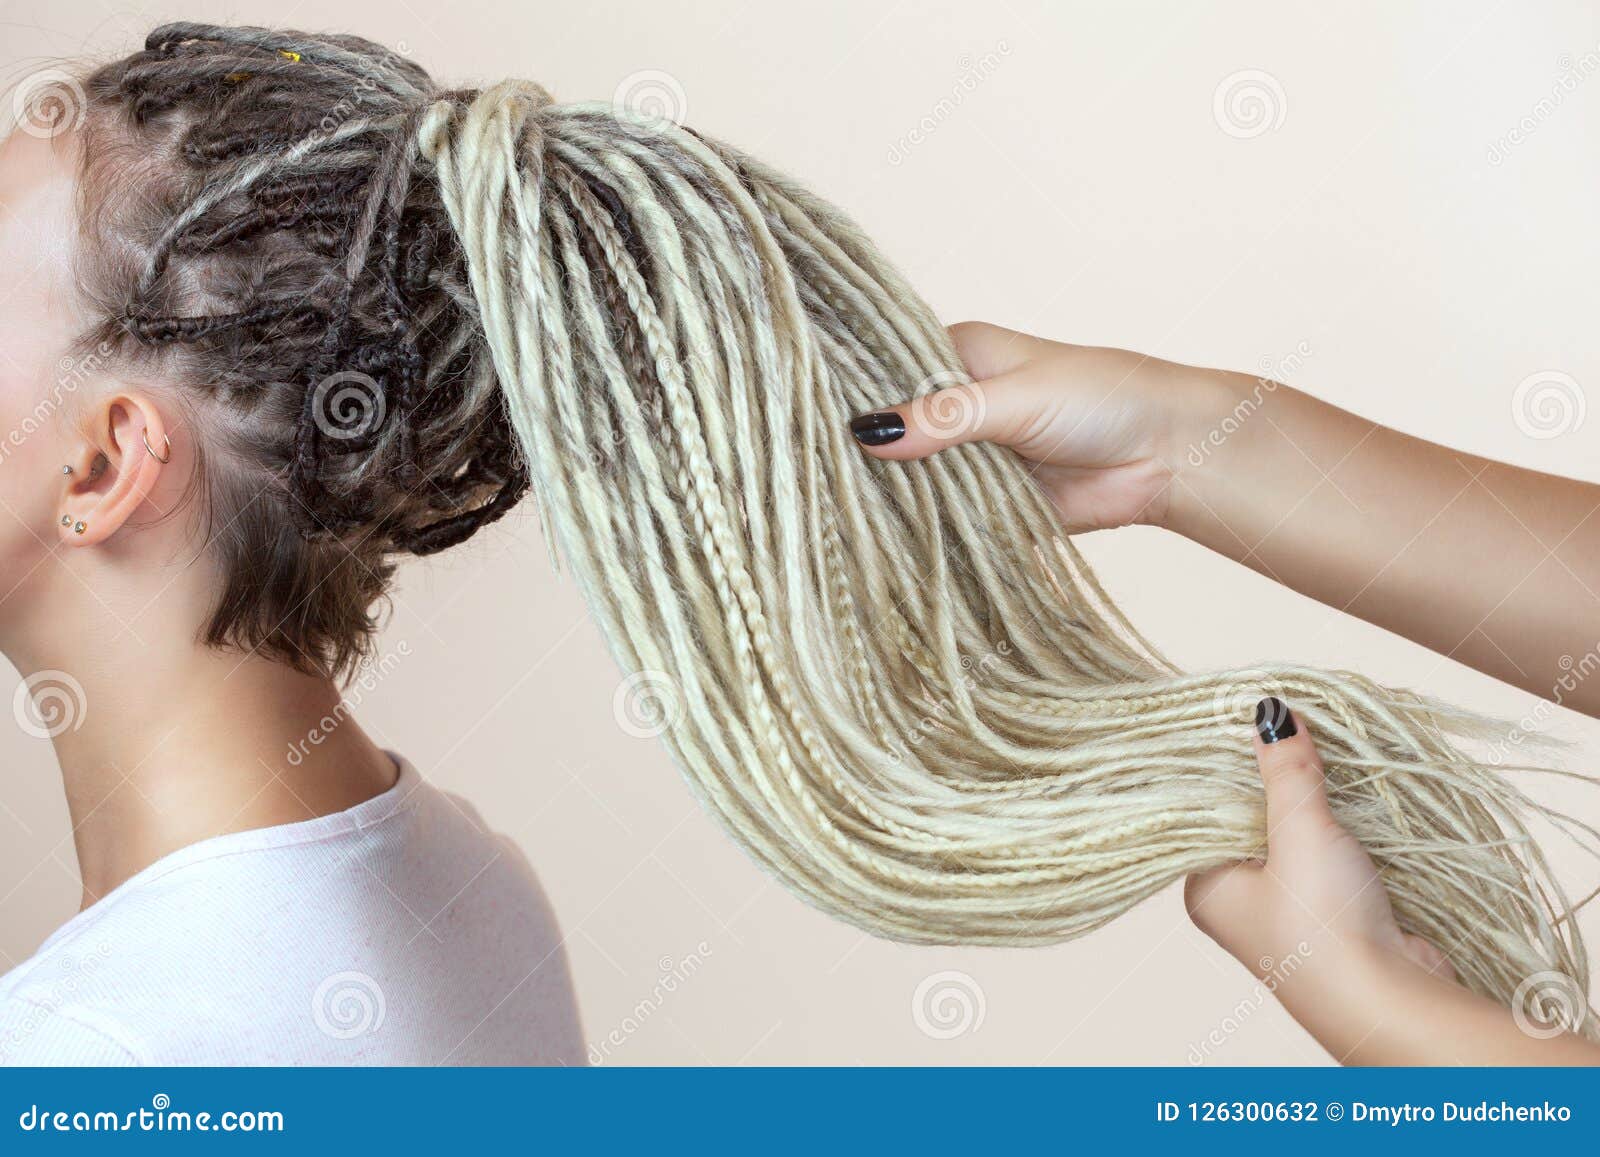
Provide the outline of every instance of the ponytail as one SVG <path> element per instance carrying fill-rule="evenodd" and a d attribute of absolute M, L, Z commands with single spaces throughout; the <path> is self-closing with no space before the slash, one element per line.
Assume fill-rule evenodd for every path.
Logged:
<path fill-rule="evenodd" d="M 1091 931 L 1188 874 L 1261 853 L 1265 842 L 1263 801 L 1246 728 L 1257 699 L 1278 693 L 1308 718 L 1326 755 L 1334 811 L 1380 862 L 1400 922 L 1441 947 L 1469 986 L 1509 1003 L 1526 977 L 1556 969 L 1581 984 L 1589 969 L 1576 926 L 1523 817 L 1549 814 L 1451 744 L 1478 726 L 1467 716 L 1356 676 L 1288 665 L 1199 676 L 1180 674 L 1116 610 L 1013 455 L 979 444 L 914 463 L 881 463 L 861 454 L 845 433 L 849 415 L 966 378 L 943 330 L 924 304 L 844 216 L 762 165 L 680 127 L 591 106 L 556 106 L 535 86 L 490 88 L 463 108 L 441 102 L 424 117 L 420 137 L 465 253 L 485 332 L 545 521 L 627 674 L 621 705 L 661 734 L 702 801 L 757 860 L 810 902 L 873 933 L 915 943 L 1045 944 Z"/>

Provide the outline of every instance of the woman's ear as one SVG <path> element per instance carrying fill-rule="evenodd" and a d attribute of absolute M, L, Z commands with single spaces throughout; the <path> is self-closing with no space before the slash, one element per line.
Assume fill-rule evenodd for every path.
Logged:
<path fill-rule="evenodd" d="M 172 446 L 162 414 L 148 395 L 137 393 L 115 393 L 99 403 L 88 417 L 81 442 L 63 469 L 64 495 L 58 529 L 63 542 L 72 545 L 91 546 L 109 539 L 147 500 L 172 456 Z"/>

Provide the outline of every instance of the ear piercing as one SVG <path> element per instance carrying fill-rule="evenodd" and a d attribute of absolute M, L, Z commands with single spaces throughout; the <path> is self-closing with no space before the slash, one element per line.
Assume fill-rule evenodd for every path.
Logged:
<path fill-rule="evenodd" d="M 83 534 L 87 528 L 87 523 L 81 520 L 75 521 L 69 514 L 63 514 L 60 519 L 60 525 L 64 527 L 71 527 L 75 534 Z M 61 473 L 66 476 L 74 475 L 74 468 L 69 464 L 64 464 L 61 468 Z"/>
<path fill-rule="evenodd" d="M 147 431 L 140 434 L 147 452 L 160 463 L 165 464 L 170 463 L 172 450 L 170 436 L 164 435 L 164 446 L 166 453 L 165 457 L 157 454 L 151 446 Z"/>
<path fill-rule="evenodd" d="M 97 477 L 105 470 L 108 463 L 104 454 L 97 454 L 91 465 L 89 477 L 93 479 Z M 142 435 L 146 450 L 160 462 L 164 464 L 170 461 L 171 455 L 170 437 L 165 437 L 166 457 L 157 456 L 149 443 L 147 435 Z M 67 476 L 73 475 L 76 470 L 69 464 L 64 464 L 61 468 L 61 474 Z"/>
<path fill-rule="evenodd" d="M 170 462 L 172 449 L 169 435 L 164 437 L 165 456 L 157 454 L 149 441 L 147 432 L 140 435 L 148 453 L 160 463 L 165 464 Z M 60 519 L 60 526 L 71 528 L 74 534 L 81 535 L 87 531 L 87 523 L 82 520 L 75 520 L 68 514 L 63 514 Z M 91 478 L 104 471 L 106 461 L 103 455 L 97 455 L 91 470 Z M 69 464 L 64 464 L 61 468 L 61 474 L 70 476 L 75 473 L 74 468 Z"/>

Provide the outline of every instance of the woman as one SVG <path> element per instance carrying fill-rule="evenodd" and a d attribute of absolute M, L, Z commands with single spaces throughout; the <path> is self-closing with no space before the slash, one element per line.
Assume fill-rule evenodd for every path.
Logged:
<path fill-rule="evenodd" d="M 335 114 L 308 66 L 293 110 L 239 72 L 245 41 L 219 42 L 185 59 L 181 34 L 90 75 L 85 121 L 52 136 L 15 132 L 0 151 L 0 263 L 8 283 L 0 316 L 6 455 L 4 565 L 14 584 L 0 608 L 0 644 L 40 697 L 37 731 L 54 734 L 83 882 L 83 909 L 0 982 L 0 1061 L 13 1064 L 582 1063 L 584 1050 L 560 934 L 539 887 L 516 848 L 490 834 L 470 807 L 430 786 L 403 757 L 380 750 L 349 715 L 334 681 L 359 668 L 398 549 L 422 550 L 489 520 L 507 483 L 505 421 L 470 357 L 456 360 L 449 407 L 418 408 L 384 430 L 427 468 L 395 469 L 371 480 L 316 469 L 286 387 L 331 331 L 305 322 L 336 307 L 310 287 L 350 250 L 340 244 L 348 186 L 313 175 L 271 192 L 225 222 L 208 217 L 161 255 L 167 273 L 150 285 L 161 233 L 195 203 L 176 188 L 210 156 Z M 392 327 L 385 286 L 338 305 L 350 322 L 337 350 L 348 379 L 382 374 L 386 349 L 403 359 L 413 343 Z M 396 62 L 370 92 L 349 86 L 348 119 L 399 101 L 397 83 L 422 84 L 420 69 Z M 252 318 L 222 317 L 216 303 L 233 287 L 262 285 L 293 300 Z M 445 285 L 412 296 L 443 328 L 462 317 Z M 51 695 L 70 695 L 71 726 L 52 726 Z M 374 45 L 339 39 L 326 48 L 386 58 Z M 197 95 L 206 68 L 217 83 Z"/>
<path fill-rule="evenodd" d="M 143 51 L 91 75 L 84 123 L 45 142 L 18 135 L 0 152 L 0 259 L 29 278 L 0 310 L 13 440 L 7 566 L 23 577 L 0 609 L 0 645 L 38 687 L 69 678 L 92 708 L 78 727 L 54 730 L 85 883 L 84 909 L 0 984 L 0 1047 L 16 1062 L 566 1062 L 578 1058 L 577 1025 L 558 935 L 526 867 L 399 758 L 376 748 L 341 708 L 336 684 L 371 652 L 373 612 L 399 556 L 444 550 L 504 514 L 530 486 L 517 434 L 560 456 L 563 413 L 531 421 L 541 391 L 508 399 L 498 375 L 540 358 L 525 325 L 549 295 L 514 293 L 544 261 L 560 284 L 609 272 L 616 279 L 547 322 L 551 341 L 591 324 L 597 380 L 673 383 L 673 366 L 647 356 L 684 317 L 637 309 L 649 258 L 615 189 L 557 147 L 523 150 L 549 97 L 524 84 L 470 93 L 441 92 L 418 67 L 357 39 L 178 24 L 155 31 Z M 987 329 L 958 334 L 995 402 L 982 433 L 1033 457 L 1071 530 L 1159 517 L 1175 528 L 1212 525 L 1186 505 L 1173 440 L 1219 417 L 1222 379 L 1142 362 L 1141 385 L 1118 396 L 1120 355 L 1058 350 Z M 1436 953 L 1400 936 L 1384 903 L 1368 900 L 1355 923 L 1330 908 L 1342 948 L 1371 942 L 1377 959 L 1444 969 Z M 1267 893 L 1270 868 L 1222 872 L 1196 884 L 1197 912 L 1240 912 Z M 739 212 L 675 144 L 650 179 L 684 191 L 692 213 Z M 856 435 L 884 457 L 927 454 L 915 409 L 858 420 Z M 595 525 L 628 535 L 677 516 L 669 504 L 608 510 L 588 476 L 575 491 Z M 481 190 L 534 187 L 558 180 L 574 216 L 532 229 L 537 198 L 480 198 Z M 1212 926 L 1238 952 L 1287 928 L 1239 919 Z M 1114 413 L 1062 448 L 1043 417 Z M 666 459 L 666 468 L 711 509 L 705 461 Z M 682 246 L 655 289 L 722 258 Z M 1269 711 L 1296 772 L 1312 766 L 1304 735 Z M 780 377 L 803 356 L 761 334 L 755 344 Z M 829 302 L 820 279 L 805 306 L 834 321 L 862 304 Z M 717 562 L 733 529 L 692 526 Z M 718 598 L 751 594 L 721 571 L 706 572 Z M 731 256 L 739 278 L 764 272 L 763 253 Z M 1344 884 L 1372 867 L 1347 839 Z M 624 609 L 647 642 L 660 625 L 635 604 Z M 622 429 L 617 443 L 642 456 L 655 438 Z M 1456 989 L 1485 1026 L 1508 1018 Z M 719 298 L 726 331 L 752 320 Z M 1414 979 L 1375 965 L 1373 985 Z M 713 292 L 745 286 L 732 275 L 706 280 Z M 839 325 L 809 340 L 848 346 Z M 688 362 L 717 364 L 690 340 Z M 1267 775 L 1304 791 L 1310 778 Z"/>

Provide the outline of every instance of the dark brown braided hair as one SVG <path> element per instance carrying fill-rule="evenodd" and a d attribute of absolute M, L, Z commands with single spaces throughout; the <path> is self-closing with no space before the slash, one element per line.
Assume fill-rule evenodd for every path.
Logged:
<path fill-rule="evenodd" d="M 473 94 L 440 92 L 420 66 L 360 37 L 178 23 L 155 29 L 142 50 L 89 75 L 80 214 L 84 237 L 78 279 L 102 319 L 85 341 L 104 342 L 142 367 L 186 387 L 183 420 L 199 428 L 207 546 L 222 566 L 223 588 L 204 640 L 254 649 L 314 673 L 345 674 L 369 648 L 396 554 L 430 554 L 460 542 L 507 511 L 529 486 L 435 178 L 415 155 L 418 117 L 440 99 L 466 101 Z"/>

